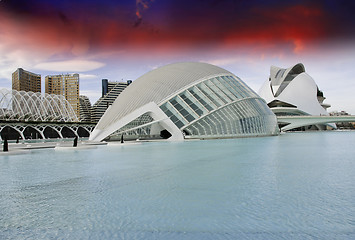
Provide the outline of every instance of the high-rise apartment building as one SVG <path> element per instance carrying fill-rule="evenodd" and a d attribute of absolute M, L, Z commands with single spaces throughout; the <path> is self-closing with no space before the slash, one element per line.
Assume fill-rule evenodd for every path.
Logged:
<path fill-rule="evenodd" d="M 72 74 L 49 75 L 45 77 L 45 93 L 51 94 L 55 94 L 64 96 L 67 101 L 72 105 L 73 109 L 79 119 L 80 115 L 79 94 L 79 74 L 75 73 L 73 74 Z"/>
<path fill-rule="evenodd" d="M 110 92 L 112 91 L 112 89 L 116 88 L 114 92 L 117 93 L 118 93 L 116 97 L 117 97 L 119 93 L 125 89 L 128 85 L 132 83 L 132 80 L 128 80 L 125 82 L 111 82 L 107 80 L 109 79 L 102 79 L 102 98 Z"/>
<path fill-rule="evenodd" d="M 83 95 L 81 95 L 79 96 L 80 110 L 80 121 L 83 122 L 91 122 L 92 114 L 92 107 L 90 101 L 88 97 Z"/>
<path fill-rule="evenodd" d="M 110 82 L 106 79 L 102 79 L 102 97 L 99 99 L 97 101 L 92 107 L 92 122 L 98 122 L 109 106 L 110 105 L 114 102 L 120 93 L 133 81 L 129 80 L 125 81 L 127 82 Z"/>
<path fill-rule="evenodd" d="M 25 91 L 30 92 L 28 91 L 37 92 L 41 92 L 41 75 L 27 71 L 21 68 L 18 68 L 12 75 L 12 89 L 14 90 L 21 91 Z"/>

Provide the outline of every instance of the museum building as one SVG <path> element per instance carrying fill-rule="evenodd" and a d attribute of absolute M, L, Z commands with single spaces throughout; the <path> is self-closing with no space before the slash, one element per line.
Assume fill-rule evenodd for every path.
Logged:
<path fill-rule="evenodd" d="M 132 139 L 153 138 L 164 138 L 170 140 L 197 139 L 244 137 L 275 135 L 279 133 L 277 118 L 267 105 L 265 101 L 239 78 L 230 72 L 217 66 L 199 62 L 184 62 L 167 65 L 148 72 L 136 80 L 125 89 L 103 115 L 90 136 L 90 140 L 99 141 L 123 137 Z"/>

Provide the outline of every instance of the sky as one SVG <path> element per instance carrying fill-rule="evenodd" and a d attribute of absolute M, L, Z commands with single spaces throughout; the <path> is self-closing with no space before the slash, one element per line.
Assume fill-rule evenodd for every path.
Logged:
<path fill-rule="evenodd" d="M 42 75 L 42 91 L 44 91 L 44 76 L 49 75 L 67 73 L 80 73 L 80 94 L 88 96 L 92 104 L 101 96 L 101 78 L 116 81 L 134 80 L 155 68 L 176 62 L 190 61 L 207 62 L 223 68 L 235 74 L 257 92 L 263 83 L 268 79 L 271 65 L 287 68 L 301 62 L 305 65 L 306 71 L 315 81 L 326 98 L 325 103 L 333 105 L 328 111 L 344 111 L 355 115 L 355 16 L 355 0 L 299 0 L 295 1 L 279 0 L 150 0 L 67 0 L 55 1 L 45 0 L 0 0 L 0 88 L 11 88 L 11 75 L 18 67 Z"/>

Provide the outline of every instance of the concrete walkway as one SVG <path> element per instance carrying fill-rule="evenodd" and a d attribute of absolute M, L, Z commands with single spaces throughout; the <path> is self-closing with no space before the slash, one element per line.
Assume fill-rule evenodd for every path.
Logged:
<path fill-rule="evenodd" d="M 355 122 L 355 116 L 348 115 L 342 116 L 315 116 L 308 115 L 304 116 L 277 116 L 278 122 L 278 123 L 287 124 L 289 124 L 281 128 L 281 131 L 285 131 L 300 127 L 312 125 L 321 124 L 340 122 Z"/>

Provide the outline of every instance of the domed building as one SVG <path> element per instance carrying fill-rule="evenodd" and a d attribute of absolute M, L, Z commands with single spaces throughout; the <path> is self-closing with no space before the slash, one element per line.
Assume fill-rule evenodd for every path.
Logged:
<path fill-rule="evenodd" d="M 289 68 L 285 69 L 273 66 L 270 69 L 270 77 L 262 86 L 259 91 L 259 95 L 266 100 L 267 103 L 270 108 L 277 116 L 302 115 L 311 115 L 316 116 L 325 115 L 329 115 L 326 110 L 330 105 L 323 103 L 325 98 L 319 89 L 312 77 L 305 72 L 305 67 L 301 62 Z M 325 125 L 308 126 L 309 129 L 325 129 Z M 334 128 L 334 124 L 326 124 Z"/>
<path fill-rule="evenodd" d="M 136 80 L 124 90 L 107 110 L 98 123 L 90 136 L 90 140 L 100 141 L 106 139 L 118 138 L 123 135 L 127 138 L 135 139 L 140 138 L 163 138 L 171 140 L 218 138 L 226 138 L 252 136 L 264 136 L 278 134 L 277 119 L 261 97 L 257 94 L 240 79 L 229 71 L 213 65 L 197 62 L 184 62 L 163 66 L 145 74 Z"/>

